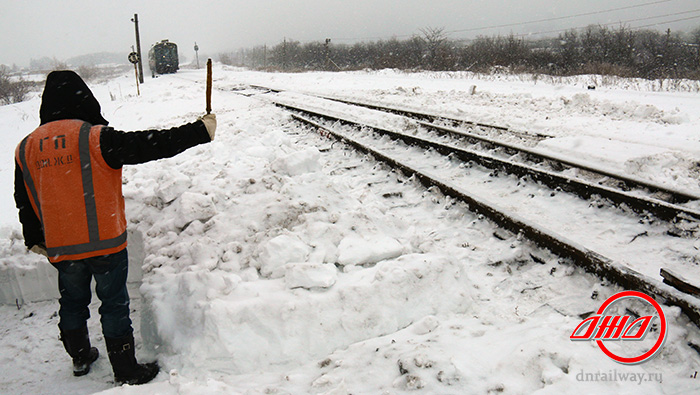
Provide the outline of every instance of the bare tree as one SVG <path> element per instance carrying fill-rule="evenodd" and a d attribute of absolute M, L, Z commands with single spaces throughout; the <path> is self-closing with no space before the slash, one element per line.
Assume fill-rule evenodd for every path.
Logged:
<path fill-rule="evenodd" d="M 332 56 L 335 70 L 395 68 L 405 70 L 429 69 L 434 70 L 468 70 L 478 72 L 494 71 L 544 73 L 557 75 L 585 73 L 650 78 L 700 78 L 700 28 L 684 35 L 668 32 L 663 33 L 652 30 L 633 30 L 625 26 L 615 28 L 593 25 L 580 31 L 570 30 L 554 38 L 530 40 L 512 34 L 508 36 L 481 36 L 474 40 L 450 41 L 443 28 L 426 28 L 408 40 L 393 39 L 351 44 L 334 44 Z M 274 69 L 292 71 L 328 69 L 328 46 L 321 41 L 306 43 L 286 39 L 276 46 L 244 50 L 230 56 L 220 55 L 221 60 L 251 67 L 266 65 Z"/>
<path fill-rule="evenodd" d="M 421 28 L 422 38 L 425 44 L 426 55 L 425 58 L 426 62 L 425 66 L 430 69 L 435 70 L 444 70 L 448 68 L 450 55 L 448 45 L 448 40 L 443 28 L 435 28 L 429 27 L 422 29 Z"/>
<path fill-rule="evenodd" d="M 0 103 L 7 104 L 17 103 L 26 100 L 29 90 L 29 84 L 20 77 L 15 80 L 13 80 L 9 74 L 8 69 L 3 65 L 0 69 Z"/>

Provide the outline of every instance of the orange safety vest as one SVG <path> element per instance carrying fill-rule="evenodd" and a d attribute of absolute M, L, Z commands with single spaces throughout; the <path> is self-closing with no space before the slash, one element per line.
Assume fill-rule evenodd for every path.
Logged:
<path fill-rule="evenodd" d="M 20 165 L 32 207 L 41 221 L 50 262 L 58 262 L 66 260 L 77 260 L 119 252 L 126 247 L 126 228 L 125 205 L 122 193 L 122 169 L 113 169 L 104 161 L 100 146 L 100 136 L 103 126 L 94 126 L 79 120 L 59 120 L 42 125 L 24 139 L 16 149 L 16 160 Z"/>

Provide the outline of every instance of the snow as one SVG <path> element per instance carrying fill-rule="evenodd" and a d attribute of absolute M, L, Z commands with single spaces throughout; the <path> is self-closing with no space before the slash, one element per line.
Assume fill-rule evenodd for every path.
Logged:
<path fill-rule="evenodd" d="M 560 80 L 522 76 L 480 76 L 461 73 L 403 73 L 390 70 L 341 73 L 262 73 L 215 65 L 213 105 L 219 124 L 215 141 L 170 159 L 124 168 L 124 186 L 130 234 L 130 286 L 139 360 L 158 360 L 163 370 L 150 385 L 114 387 L 97 316 L 98 301 L 94 300 L 89 328 L 101 355 L 89 376 L 74 378 L 57 336 L 55 272 L 41 257 L 25 252 L 12 196 L 14 146 L 38 124 L 39 94 L 26 102 L 0 108 L 0 125 L 5 133 L 0 170 L 0 290 L 3 304 L 0 308 L 0 393 L 35 393 L 174 394 L 179 393 L 518 393 L 684 393 L 700 390 L 700 382 L 691 376 L 700 369 L 700 356 L 687 343 L 700 344 L 700 331 L 675 307 L 663 306 L 671 329 L 660 355 L 641 365 L 623 366 L 606 357 L 594 343 L 571 342 L 568 337 L 585 315 L 619 290 L 469 212 L 463 205 L 329 139 L 298 126 L 264 94 L 238 95 L 232 89 L 252 84 L 395 105 L 555 136 L 539 143 L 536 147 L 698 193 L 700 98 L 686 83 L 661 91 L 657 82 L 630 80 L 601 81 L 596 75 Z M 123 131 L 170 127 L 192 121 L 203 113 L 204 70 L 186 70 L 146 81 L 137 97 L 131 74 L 91 86 L 112 126 Z M 688 239 L 670 247 L 658 228 L 600 210 L 601 232 L 587 239 L 621 260 L 638 253 L 649 274 L 685 255 L 685 265 L 698 264 L 698 242 Z M 516 192 L 475 184 L 474 190 L 505 207 L 525 206 L 535 216 L 539 208 L 522 204 Z M 572 213 L 596 209 L 562 192 L 550 198 L 565 226 Z M 644 382 L 601 379 L 612 373 L 640 374 Z M 642 243 L 615 246 L 645 230 L 650 233 Z M 374 122 L 401 127 L 403 120 L 374 116 Z M 459 182 L 458 164 L 441 164 Z M 315 102 L 296 93 L 276 97 Z M 530 186 L 527 193 L 550 194 L 545 188 Z M 599 380 L 584 381 L 585 373 L 598 374 Z M 598 85 L 595 91 L 585 89 L 592 81 Z"/>
<path fill-rule="evenodd" d="M 394 238 L 379 235 L 375 237 L 368 238 L 353 236 L 346 237 L 339 243 L 338 248 L 339 252 L 337 262 L 341 265 L 362 265 L 376 263 L 388 259 L 395 258 L 402 255 L 403 246 Z"/>

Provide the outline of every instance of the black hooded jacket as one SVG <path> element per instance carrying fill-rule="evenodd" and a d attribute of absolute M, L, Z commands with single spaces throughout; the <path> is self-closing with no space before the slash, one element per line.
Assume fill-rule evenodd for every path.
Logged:
<path fill-rule="evenodd" d="M 89 123 L 93 125 L 108 125 L 108 121 L 103 118 L 101 114 L 101 106 L 85 83 L 75 72 L 69 71 L 53 71 L 47 77 L 44 91 L 42 95 L 42 101 L 40 109 L 40 125 L 59 120 L 68 119 L 78 119 Z"/>
<path fill-rule="evenodd" d="M 54 71 L 47 76 L 40 109 L 40 124 L 67 119 L 78 119 L 93 125 L 104 125 L 100 137 L 100 145 L 104 160 L 111 168 L 118 169 L 125 165 L 137 164 L 174 156 L 194 146 L 211 141 L 203 122 L 199 121 L 166 130 L 149 130 L 133 132 L 122 132 L 106 126 L 109 122 L 102 117 L 100 105 L 84 81 L 74 71 Z M 15 198 L 26 246 L 30 248 L 35 245 L 44 245 L 44 237 L 41 222 L 31 206 L 20 165 L 15 163 Z"/>

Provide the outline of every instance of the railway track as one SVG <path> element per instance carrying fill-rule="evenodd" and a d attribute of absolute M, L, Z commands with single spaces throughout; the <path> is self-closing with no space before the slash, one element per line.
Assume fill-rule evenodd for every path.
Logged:
<path fill-rule="evenodd" d="M 633 184 L 640 189 L 652 190 L 657 194 L 663 194 L 667 199 L 645 196 L 618 188 L 567 175 L 504 158 L 481 151 L 466 149 L 409 134 L 372 126 L 373 131 L 409 144 L 435 150 L 445 155 L 453 155 L 464 161 L 475 163 L 489 169 L 501 171 L 520 177 L 525 177 L 554 189 L 570 192 L 584 199 L 589 199 L 597 195 L 618 206 L 628 207 L 639 213 L 650 213 L 660 219 L 671 221 L 682 219 L 700 220 L 700 211 L 669 202 L 669 200 L 686 202 L 700 199 L 688 193 L 674 190 L 626 176 L 607 172 L 603 174 L 609 179 L 617 180 L 625 185 Z M 346 124 L 353 124 L 354 122 L 334 117 L 327 114 L 298 107 L 277 103 L 278 105 L 293 111 L 304 112 L 315 117 Z M 537 153 L 539 160 L 552 160 L 550 155 Z M 593 171 L 587 165 L 577 164 L 581 170 Z M 567 159 L 559 158 L 559 162 L 576 163 Z M 535 151 L 528 150 L 529 154 L 535 156 Z M 364 127 L 368 125 L 355 124 Z"/>
<path fill-rule="evenodd" d="M 477 153 L 397 132 L 384 129 L 320 112 L 297 104 L 291 104 L 280 100 L 270 99 L 278 106 L 290 111 L 294 120 L 343 142 L 409 176 L 413 176 L 428 188 L 436 187 L 444 194 L 467 204 L 469 210 L 484 216 L 506 230 L 529 239 L 540 247 L 568 260 L 600 278 L 626 289 L 644 292 L 670 305 L 678 306 L 695 325 L 700 326 L 700 300 L 691 292 L 687 293 L 688 283 L 667 281 L 669 272 L 664 273 L 664 280 L 644 274 L 550 230 L 539 224 L 501 208 L 455 184 L 439 177 L 406 161 L 362 141 L 332 125 L 344 125 L 400 140 L 409 145 L 414 145 L 463 160 L 477 163 L 491 169 L 500 169 L 519 176 L 537 181 L 550 187 L 574 191 L 577 195 L 587 198 L 598 194 L 608 199 L 668 220 L 683 218 L 699 219 L 698 213 L 688 208 L 657 199 L 635 196 L 620 190 L 575 179 L 521 164 L 510 162 L 481 153 Z M 672 198 L 689 200 L 695 196 L 679 193 Z M 677 191 L 663 189 L 669 195 Z"/>
<path fill-rule="evenodd" d="M 264 98 L 289 111 L 295 121 L 340 141 L 387 164 L 397 170 L 420 181 L 426 188 L 437 188 L 444 194 L 467 204 L 469 210 L 487 218 L 502 228 L 532 241 L 539 247 L 565 259 L 602 279 L 625 289 L 644 292 L 669 305 L 678 306 L 694 325 L 700 327 L 700 301 L 698 288 L 670 269 L 662 267 L 656 269 L 660 276 L 652 276 L 645 274 L 546 228 L 538 223 L 503 209 L 455 184 L 370 145 L 346 132 L 338 130 L 334 125 L 343 125 L 358 130 L 364 130 L 418 147 L 482 166 L 497 173 L 501 171 L 542 184 L 557 191 L 566 191 L 585 199 L 599 196 L 619 207 L 629 208 L 643 215 L 650 215 L 671 223 L 682 221 L 697 223 L 700 212 L 681 204 L 700 200 L 700 196 L 689 192 L 676 190 L 649 181 L 615 173 L 611 171 L 521 146 L 457 129 L 460 125 L 475 128 L 490 128 L 507 134 L 507 129 L 496 126 L 458 120 L 446 117 L 316 95 L 307 95 L 315 98 L 402 116 L 429 130 L 458 139 L 465 139 L 479 145 L 535 162 L 548 163 L 550 168 L 561 168 L 558 172 L 489 153 L 482 150 L 467 149 L 363 123 L 275 98 L 274 94 L 283 94 L 283 90 L 251 85 L 252 92 L 245 88 L 238 88 L 241 92 L 233 92 L 251 97 L 267 93 L 273 94 Z M 562 174 L 561 169 L 575 168 L 586 174 L 588 180 Z M 693 238 L 697 232 L 695 228 L 689 232 L 667 232 L 671 237 Z M 549 136 L 526 133 L 524 138 L 540 140 Z M 595 176 L 604 178 L 596 182 Z M 645 232 L 634 237 L 643 236 Z"/>
<path fill-rule="evenodd" d="M 317 96 L 319 97 L 346 104 L 364 107 L 370 109 L 387 112 L 411 118 L 421 122 L 422 125 L 439 131 L 443 130 L 451 134 L 461 135 L 463 133 L 458 131 L 455 133 L 453 129 L 442 126 L 438 123 L 448 123 L 455 127 L 467 127 L 472 129 L 476 129 L 480 128 L 508 134 L 527 140 L 532 140 L 539 141 L 554 137 L 540 133 L 532 133 L 513 130 L 509 128 L 480 122 L 457 119 L 449 116 L 432 114 L 428 113 L 369 103 L 356 101 L 328 96 Z M 473 136 L 480 141 L 486 141 L 490 139 L 478 136 Z"/>
<path fill-rule="evenodd" d="M 520 145 L 504 142 L 497 139 L 465 131 L 451 127 L 444 126 L 438 123 L 447 121 L 455 126 L 465 126 L 471 129 L 479 128 L 495 130 L 501 134 L 511 134 L 526 139 L 539 141 L 554 137 L 544 134 L 515 131 L 508 128 L 475 122 L 461 120 L 450 117 L 378 105 L 325 96 L 318 96 L 322 98 L 348 104 L 405 116 L 415 120 L 421 126 L 445 135 L 484 145 L 488 148 L 495 148 L 502 149 L 507 155 L 521 155 L 525 160 L 540 163 L 548 163 L 550 167 L 562 169 L 577 169 L 590 174 L 607 178 L 606 183 L 617 183 L 620 188 L 628 190 L 635 189 L 641 190 L 657 195 L 656 200 L 660 200 L 675 204 L 686 203 L 690 201 L 700 200 L 700 194 L 673 189 L 647 180 L 622 174 L 597 166 Z"/>
<path fill-rule="evenodd" d="M 553 137 L 544 134 L 515 131 L 504 127 L 458 119 L 446 116 L 322 95 L 311 95 L 315 97 L 345 104 L 398 115 L 414 120 L 418 126 L 448 137 L 480 145 L 481 148 L 502 150 L 503 155 L 485 155 L 482 150 L 453 149 L 453 145 L 441 144 L 409 135 L 376 128 L 378 132 L 396 137 L 408 142 L 436 149 L 444 149 L 441 145 L 450 147 L 449 149 L 466 156 L 483 166 L 508 172 L 520 176 L 529 174 L 552 188 L 561 188 L 585 199 L 596 193 L 616 204 L 624 204 L 637 211 L 649 211 L 661 219 L 670 220 L 680 215 L 700 220 L 700 211 L 680 205 L 693 201 L 700 201 L 700 194 L 675 189 L 647 180 L 615 172 L 609 169 L 546 152 L 522 145 L 514 144 L 473 132 L 455 128 L 461 126 L 472 130 L 479 129 L 490 129 L 502 134 L 513 135 L 523 139 L 539 141 Z M 251 88 L 266 92 L 281 93 L 283 90 L 251 85 Z M 574 168 L 578 176 L 574 177 L 557 175 Z M 545 164 L 547 166 L 533 166 L 527 163 Z M 442 125 L 446 122 L 454 127 Z"/>

